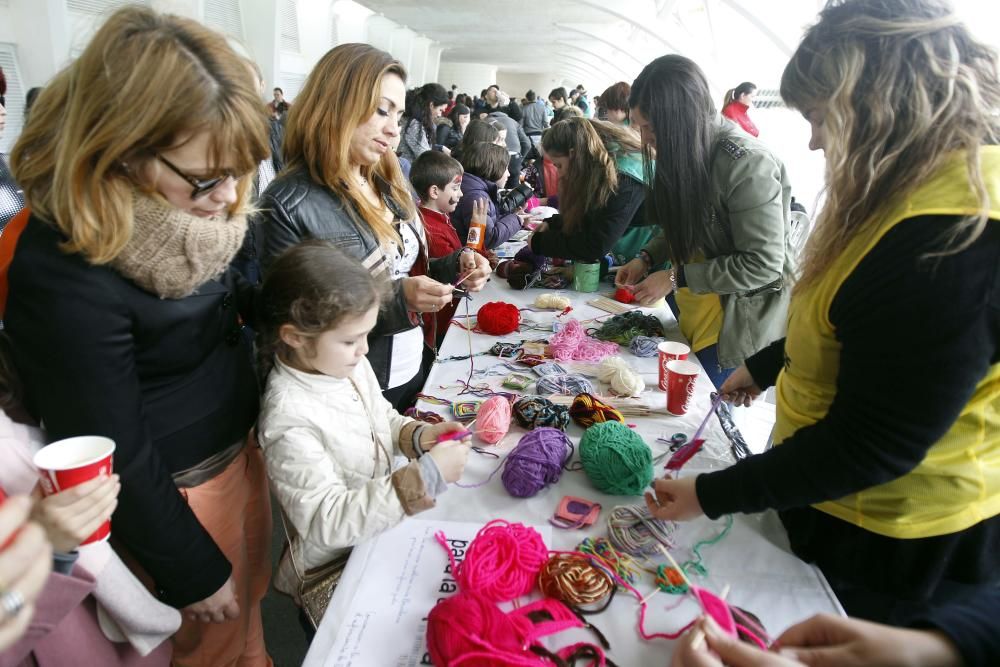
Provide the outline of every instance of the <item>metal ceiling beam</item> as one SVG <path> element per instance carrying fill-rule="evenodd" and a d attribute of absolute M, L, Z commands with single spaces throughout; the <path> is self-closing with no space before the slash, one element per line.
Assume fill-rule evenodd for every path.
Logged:
<path fill-rule="evenodd" d="M 676 53 L 681 53 L 681 50 L 654 30 L 653 28 L 658 28 L 665 31 L 669 28 L 664 25 L 654 17 L 652 21 L 654 25 L 651 27 L 647 25 L 641 20 L 631 16 L 622 11 L 607 6 L 603 4 L 602 0 L 575 0 L 579 3 L 602 11 L 633 26 L 637 29 L 649 35 L 669 48 Z"/>
<path fill-rule="evenodd" d="M 745 8 L 735 0 L 721 0 L 721 2 L 729 7 L 748 21 L 771 41 L 778 49 L 781 53 L 790 58 L 793 53 L 793 49 L 775 32 L 755 15 Z M 578 0 L 588 2 L 588 0 Z"/>
<path fill-rule="evenodd" d="M 573 55 L 562 52 L 558 52 L 556 56 L 572 60 L 592 69 L 593 69 L 598 73 L 609 78 L 615 78 L 614 74 L 604 69 L 603 66 L 597 63 L 593 63 Z"/>
<path fill-rule="evenodd" d="M 630 73 L 622 67 L 613 61 L 609 60 L 607 56 L 591 50 L 576 43 L 565 40 L 556 40 L 557 44 L 565 45 L 598 58 L 602 62 L 606 62 L 620 72 L 624 78 L 630 78 Z"/>
<path fill-rule="evenodd" d="M 554 25 L 558 28 L 578 33 L 605 44 L 613 48 L 617 52 L 626 56 L 641 66 L 643 66 L 647 63 L 636 57 L 630 52 L 623 49 L 612 41 L 600 35 L 580 29 L 568 24 L 556 23 Z"/>

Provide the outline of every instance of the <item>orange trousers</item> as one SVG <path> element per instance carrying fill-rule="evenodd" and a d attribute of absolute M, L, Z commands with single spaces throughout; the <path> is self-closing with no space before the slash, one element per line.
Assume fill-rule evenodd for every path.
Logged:
<path fill-rule="evenodd" d="M 221 623 L 204 623 L 192 620 L 184 615 L 181 627 L 173 638 L 173 664 L 179 667 L 272 667 L 273 663 L 266 650 L 262 626 L 260 604 L 268 589 L 271 571 L 270 553 L 272 526 L 269 491 L 261 452 L 251 435 L 248 445 L 220 475 L 198 486 L 181 490 L 198 519 L 231 563 L 233 580 L 240 608 L 239 618 Z"/>

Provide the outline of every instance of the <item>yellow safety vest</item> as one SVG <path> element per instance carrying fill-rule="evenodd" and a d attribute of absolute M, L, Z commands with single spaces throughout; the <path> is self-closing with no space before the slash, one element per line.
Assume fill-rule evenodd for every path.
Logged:
<path fill-rule="evenodd" d="M 932 446 L 917 468 L 897 479 L 839 499 L 814 505 L 817 509 L 877 534 L 903 539 L 928 537 L 958 532 L 1000 513 L 1000 363 L 992 366 L 948 432 Z M 926 183 L 892 207 L 847 247 L 819 282 L 792 297 L 785 350 L 787 361 L 777 381 L 777 412 L 774 441 L 779 444 L 800 429 L 824 418 L 835 396 L 841 349 L 829 317 L 830 307 L 842 284 L 883 236 L 902 220 L 924 215 L 961 216 L 978 213 L 980 205 L 968 181 L 964 154 L 956 154 Z M 1000 222 L 1000 147 L 981 148 L 981 166 L 990 198 L 990 225 Z M 900 388 L 901 401 L 907 388 Z"/>

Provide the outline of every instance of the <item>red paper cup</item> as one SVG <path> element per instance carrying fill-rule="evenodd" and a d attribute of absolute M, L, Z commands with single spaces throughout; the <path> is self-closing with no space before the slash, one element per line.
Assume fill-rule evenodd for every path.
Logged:
<path fill-rule="evenodd" d="M 66 490 L 102 475 L 111 475 L 115 442 L 109 438 L 100 436 L 81 436 L 62 440 L 47 445 L 36 453 L 33 460 L 40 473 L 43 492 L 47 496 Z M 110 520 L 103 523 L 94 533 L 81 544 L 87 544 L 108 539 L 110 535 Z"/>
<path fill-rule="evenodd" d="M 659 344 L 657 348 L 658 352 L 659 364 L 658 385 L 660 390 L 667 391 L 667 362 L 674 360 L 686 360 L 690 352 L 690 347 L 683 343 L 670 341 L 666 341 Z"/>
<path fill-rule="evenodd" d="M 672 360 L 667 363 L 667 412 L 678 416 L 686 414 L 693 394 L 696 380 L 701 368 L 697 364 L 684 360 Z"/>

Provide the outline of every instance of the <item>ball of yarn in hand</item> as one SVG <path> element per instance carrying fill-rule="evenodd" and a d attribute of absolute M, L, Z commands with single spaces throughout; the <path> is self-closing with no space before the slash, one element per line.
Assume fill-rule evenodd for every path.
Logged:
<path fill-rule="evenodd" d="M 512 304 L 504 302 L 490 302 L 483 305 L 477 312 L 477 327 L 485 333 L 493 335 L 505 335 L 517 331 L 520 324 L 520 310 Z"/>
<path fill-rule="evenodd" d="M 549 427 L 540 427 L 523 436 L 516 447 L 506 458 L 501 478 L 504 486 L 513 497 L 532 497 L 547 485 L 559 481 L 564 464 L 572 452 L 572 444 L 566 435 L 558 429 Z"/>
<path fill-rule="evenodd" d="M 577 374 L 553 374 L 539 378 L 536 382 L 536 387 L 538 394 L 543 395 L 559 394 L 562 395 L 575 395 L 581 393 L 591 393 L 595 391 L 591 382 L 581 375 Z"/>
<path fill-rule="evenodd" d="M 553 427 L 562 430 L 566 429 L 570 420 L 568 409 L 564 406 L 555 405 L 546 398 L 532 396 L 526 396 L 516 401 L 512 407 L 513 416 L 519 425 L 524 428 L 531 429 L 542 427 Z"/>
<path fill-rule="evenodd" d="M 580 393 L 574 400 L 569 409 L 569 413 L 574 421 L 585 428 L 589 427 L 596 423 L 602 423 L 608 421 L 615 421 L 624 422 L 624 418 L 620 411 L 605 403 L 588 393 Z"/>
<path fill-rule="evenodd" d="M 659 343 L 663 342 L 665 339 L 661 337 L 651 337 L 643 335 L 637 335 L 632 340 L 629 346 L 631 351 L 635 356 L 647 358 L 657 356 Z"/>
<path fill-rule="evenodd" d="M 675 523 L 654 518 L 649 512 L 648 508 L 644 505 L 622 506 L 614 508 L 608 517 L 608 537 L 612 544 L 620 551 L 636 557 L 647 557 L 659 554 L 659 547 L 673 548 L 672 536 L 676 529 Z"/>
<path fill-rule="evenodd" d="M 635 300 L 635 294 L 630 290 L 620 286 L 614 293 L 615 300 L 625 304 L 632 304 Z"/>
<path fill-rule="evenodd" d="M 628 363 L 619 357 L 609 357 L 602 362 L 597 371 L 597 376 L 599 380 L 608 384 L 612 393 L 618 396 L 638 396 L 645 388 L 645 382 L 635 369 L 631 368 Z"/>
<path fill-rule="evenodd" d="M 548 551 L 540 535 L 534 528 L 501 520 L 493 520 L 480 530 L 467 549 L 465 559 L 458 566 L 454 576 L 463 590 L 476 591 L 493 602 L 506 602 L 527 594 L 533 590 L 539 571 L 548 558 Z"/>
<path fill-rule="evenodd" d="M 586 430 L 580 442 L 580 460 L 587 475 L 596 488 L 610 495 L 640 495 L 653 479 L 652 455 L 649 448 L 639 435 L 623 423 L 614 421 L 592 425 Z"/>
<path fill-rule="evenodd" d="M 549 309 L 555 309 L 562 310 L 570 306 L 571 302 L 568 297 L 550 293 L 544 293 L 537 296 L 533 305 L 538 308 Z"/>
<path fill-rule="evenodd" d="M 597 603 L 609 597 L 615 587 L 612 577 L 603 570 L 595 566 L 588 558 L 573 553 L 558 553 L 549 559 L 542 568 L 539 574 L 538 581 L 540 591 L 548 597 L 554 598 L 575 607 Z"/>
<path fill-rule="evenodd" d="M 501 440 L 509 430 L 512 415 L 511 404 L 505 396 L 492 396 L 484 401 L 477 412 L 475 432 L 478 438 L 488 444 L 495 444 Z"/>

